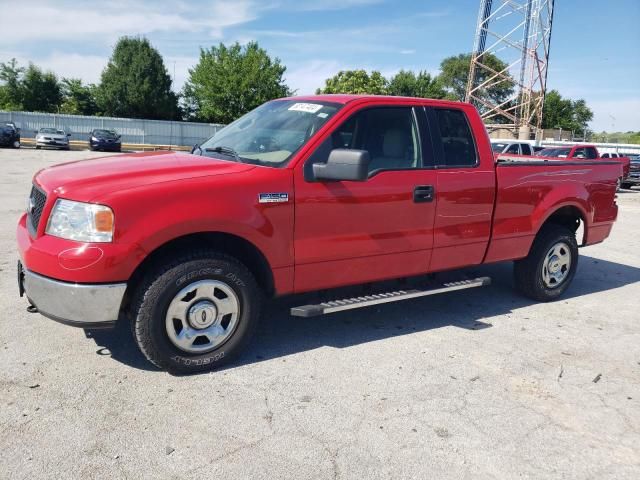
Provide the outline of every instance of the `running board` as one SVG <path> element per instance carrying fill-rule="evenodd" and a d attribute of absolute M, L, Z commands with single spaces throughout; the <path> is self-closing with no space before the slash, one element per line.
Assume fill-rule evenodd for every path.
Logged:
<path fill-rule="evenodd" d="M 340 300 L 336 300 L 313 305 L 307 305 L 291 308 L 290 313 L 292 316 L 303 317 L 312 317 L 347 310 L 361 308 L 381 304 L 411 299 L 426 296 L 489 285 L 492 283 L 490 277 L 481 277 L 474 279 L 446 283 L 439 287 L 425 290 L 402 290 Z"/>

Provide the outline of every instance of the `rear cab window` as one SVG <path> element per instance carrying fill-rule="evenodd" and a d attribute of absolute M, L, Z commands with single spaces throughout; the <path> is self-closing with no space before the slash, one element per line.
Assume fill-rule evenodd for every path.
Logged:
<path fill-rule="evenodd" d="M 475 141 L 466 115 L 462 110 L 453 108 L 426 108 L 437 165 L 442 168 L 476 167 L 479 163 Z"/>

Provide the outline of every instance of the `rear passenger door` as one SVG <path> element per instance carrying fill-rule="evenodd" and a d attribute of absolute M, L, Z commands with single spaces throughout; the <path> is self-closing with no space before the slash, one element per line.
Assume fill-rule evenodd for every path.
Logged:
<path fill-rule="evenodd" d="M 425 111 L 430 129 L 433 146 L 436 172 L 436 214 L 434 226 L 433 252 L 431 258 L 430 271 L 437 271 L 481 263 L 484 257 L 490 236 L 495 193 L 495 170 L 492 158 L 481 159 L 467 116 L 462 108 L 451 108 L 427 107 Z M 481 123 L 475 128 L 484 128 Z"/>

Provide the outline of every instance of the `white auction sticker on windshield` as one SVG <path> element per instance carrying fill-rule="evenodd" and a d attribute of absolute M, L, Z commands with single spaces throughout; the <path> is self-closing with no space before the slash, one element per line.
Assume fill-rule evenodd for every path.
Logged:
<path fill-rule="evenodd" d="M 296 103 L 287 110 L 293 111 L 297 111 L 309 113 L 315 113 L 322 109 L 323 105 L 318 104 L 304 103 Z"/>

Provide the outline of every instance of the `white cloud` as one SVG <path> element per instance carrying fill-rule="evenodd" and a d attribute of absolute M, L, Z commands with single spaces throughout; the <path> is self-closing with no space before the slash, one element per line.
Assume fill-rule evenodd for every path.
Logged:
<path fill-rule="evenodd" d="M 309 11 L 341 10 L 350 8 L 367 6 L 369 5 L 382 3 L 386 0 L 312 0 L 306 1 L 302 0 L 298 0 L 291 3 L 291 7 L 298 10 Z"/>
<path fill-rule="evenodd" d="M 301 64 L 295 68 L 287 70 L 285 77 L 286 82 L 289 87 L 295 90 L 297 95 L 303 95 L 314 94 L 316 89 L 324 85 L 324 80 L 334 75 L 340 71 L 348 68 L 335 61 L 312 60 Z"/>
<path fill-rule="evenodd" d="M 208 31 L 216 38 L 221 37 L 225 28 L 245 23 L 255 19 L 261 8 L 251 0 L 215 0 L 206 10 L 184 3 L 180 4 L 176 7 L 158 2 L 141 2 L 133 4 L 116 0 L 106 0 L 96 8 L 88 8 L 84 2 L 61 1 L 55 4 L 36 0 L 28 2 L 17 2 L 12 6 L 10 15 L 1 15 L 0 24 L 4 43 L 18 45 L 24 42 L 48 41 L 77 41 L 84 37 L 88 40 L 105 40 L 114 39 L 122 35 L 148 34 L 154 32 L 181 32 Z"/>

